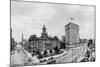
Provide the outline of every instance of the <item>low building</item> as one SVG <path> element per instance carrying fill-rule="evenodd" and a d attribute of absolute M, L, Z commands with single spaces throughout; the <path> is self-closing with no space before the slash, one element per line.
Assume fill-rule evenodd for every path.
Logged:
<path fill-rule="evenodd" d="M 62 36 L 62 42 L 65 43 L 65 36 Z"/>
<path fill-rule="evenodd" d="M 89 39 L 88 42 L 88 47 L 92 49 L 93 48 L 95 48 L 95 39 Z"/>
<path fill-rule="evenodd" d="M 86 39 L 79 39 L 80 43 L 88 43 L 88 40 Z"/>

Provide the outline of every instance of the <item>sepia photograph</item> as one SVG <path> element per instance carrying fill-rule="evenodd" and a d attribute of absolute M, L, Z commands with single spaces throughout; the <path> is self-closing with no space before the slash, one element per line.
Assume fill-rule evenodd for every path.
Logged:
<path fill-rule="evenodd" d="M 21 1 L 11 0 L 10 7 L 10 20 L 11 18 L 10 25 L 10 65 L 13 66 L 31 66 L 38 65 L 57 64 L 72 63 L 91 62 L 95 62 L 96 59 L 95 42 L 96 33 L 95 28 L 96 24 L 95 17 L 95 5 L 88 5 L 61 3 L 40 2 L 30 1 Z"/>

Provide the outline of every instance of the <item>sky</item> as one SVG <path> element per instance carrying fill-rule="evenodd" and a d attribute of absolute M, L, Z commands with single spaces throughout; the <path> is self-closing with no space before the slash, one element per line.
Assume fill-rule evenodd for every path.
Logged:
<path fill-rule="evenodd" d="M 80 38 L 84 38 L 88 39 L 90 38 L 94 38 L 94 23 L 95 25 L 94 19 L 95 15 L 94 17 L 94 6 L 85 6 L 66 4 L 60 4 L 46 3 L 30 2 L 11 1 L 11 24 L 12 32 L 12 36 L 15 40 L 15 41 L 19 42 L 21 41 L 21 37 L 23 33 L 25 39 L 29 38 L 30 35 L 35 34 L 36 34 L 38 38 L 41 34 L 43 25 L 45 25 L 47 30 L 48 35 L 53 37 L 53 36 L 57 35 L 59 39 L 60 38 L 64 35 L 65 35 L 65 25 L 66 25 L 70 22 L 72 22 L 79 25 L 79 34 Z M 75 20 L 70 20 L 70 17 L 73 17 L 74 19 Z"/>

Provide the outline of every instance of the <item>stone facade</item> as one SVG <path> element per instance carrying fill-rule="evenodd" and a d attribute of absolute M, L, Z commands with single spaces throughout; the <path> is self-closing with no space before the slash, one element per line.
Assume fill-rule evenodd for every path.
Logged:
<path fill-rule="evenodd" d="M 65 27 L 65 43 L 70 44 L 75 44 L 79 42 L 79 26 L 78 25 L 71 22 L 69 22 Z"/>
<path fill-rule="evenodd" d="M 31 46 L 30 45 L 31 51 L 31 52 L 35 52 L 39 50 L 41 52 L 45 50 L 47 50 L 54 49 L 57 45 L 59 48 L 59 38 L 58 40 L 57 36 L 52 37 L 48 36 L 48 32 L 47 34 L 45 26 L 43 26 L 41 35 L 42 36 L 38 37 L 35 35 L 31 35 L 29 39 L 30 44 Z"/>

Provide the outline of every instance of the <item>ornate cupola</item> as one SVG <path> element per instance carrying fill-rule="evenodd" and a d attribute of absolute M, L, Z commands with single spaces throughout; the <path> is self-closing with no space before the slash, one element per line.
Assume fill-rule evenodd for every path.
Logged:
<path fill-rule="evenodd" d="M 45 24 L 42 29 L 43 33 L 47 32 L 46 31 L 46 29 Z"/>
<path fill-rule="evenodd" d="M 45 24 L 42 29 L 41 37 L 48 37 L 48 33 L 47 35 Z"/>

